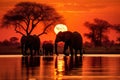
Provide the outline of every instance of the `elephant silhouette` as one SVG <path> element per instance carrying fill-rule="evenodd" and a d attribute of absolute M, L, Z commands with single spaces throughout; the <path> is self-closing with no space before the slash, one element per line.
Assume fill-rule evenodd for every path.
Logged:
<path fill-rule="evenodd" d="M 58 56 L 57 45 L 57 43 L 61 41 L 63 41 L 65 43 L 64 46 L 63 54 L 68 55 L 66 52 L 66 51 L 68 48 L 69 46 L 70 50 L 70 54 L 73 55 L 73 48 L 75 50 L 75 54 L 76 56 L 79 49 L 81 57 L 82 55 L 82 54 L 83 41 L 82 37 L 80 33 L 76 32 L 64 31 L 66 32 L 60 32 L 56 35 L 55 44 L 55 52 Z"/>
<path fill-rule="evenodd" d="M 27 36 L 22 36 L 21 41 L 21 46 L 22 54 L 24 55 L 28 55 L 27 51 L 28 53 L 28 48 L 30 51 L 30 55 L 32 55 L 34 54 L 32 53 L 37 54 L 35 53 L 40 54 L 39 52 L 40 50 L 40 38 L 38 36 L 34 35 L 31 35 Z"/>
<path fill-rule="evenodd" d="M 48 54 L 53 55 L 53 44 L 52 43 L 48 41 L 44 41 L 42 46 L 43 50 L 43 55 L 50 55 Z"/>

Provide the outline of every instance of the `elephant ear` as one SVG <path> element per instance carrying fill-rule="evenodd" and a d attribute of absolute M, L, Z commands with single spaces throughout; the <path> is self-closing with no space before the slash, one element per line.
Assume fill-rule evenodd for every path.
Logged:
<path fill-rule="evenodd" d="M 63 41 L 64 38 L 63 33 L 64 32 L 59 32 L 56 36 L 56 41 L 55 39 L 56 42 Z"/>
<path fill-rule="evenodd" d="M 64 42 L 69 41 L 72 37 L 72 32 L 68 31 L 64 31 L 66 32 L 59 32 L 57 35 L 56 42 L 59 41 L 63 41 Z"/>
<path fill-rule="evenodd" d="M 63 37 L 64 41 L 70 41 L 72 37 L 72 32 L 68 31 L 64 32 L 63 33 Z"/>
<path fill-rule="evenodd" d="M 59 32 L 57 35 L 58 38 L 62 38 L 63 36 L 63 32 Z"/>

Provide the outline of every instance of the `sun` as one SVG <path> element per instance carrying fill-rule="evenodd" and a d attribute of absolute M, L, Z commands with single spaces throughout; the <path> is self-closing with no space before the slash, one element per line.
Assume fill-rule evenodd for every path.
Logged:
<path fill-rule="evenodd" d="M 57 35 L 60 31 L 62 32 L 67 31 L 67 26 L 64 24 L 57 24 L 54 29 L 54 31 Z"/>

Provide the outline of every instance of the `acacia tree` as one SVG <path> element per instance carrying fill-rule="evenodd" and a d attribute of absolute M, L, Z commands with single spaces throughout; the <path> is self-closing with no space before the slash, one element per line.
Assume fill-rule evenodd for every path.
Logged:
<path fill-rule="evenodd" d="M 120 33 L 120 24 L 116 24 L 112 26 L 112 30 L 113 28 L 119 35 Z M 118 39 L 117 40 L 119 43 L 120 45 L 120 36 L 116 38 Z"/>
<path fill-rule="evenodd" d="M 103 38 L 107 36 L 104 34 L 108 29 L 111 25 L 107 22 L 107 21 L 95 18 L 94 21 L 94 23 L 86 22 L 85 21 L 85 26 L 91 31 L 89 33 L 85 33 L 84 35 L 91 40 L 92 43 L 96 46 L 101 46 L 102 44 L 102 40 L 105 39 Z"/>
<path fill-rule="evenodd" d="M 31 2 L 22 2 L 20 3 L 19 3 L 16 5 L 15 6 L 12 10 L 10 10 L 3 16 L 2 23 L 2 27 L 10 27 L 10 26 L 14 27 L 14 28 L 16 32 L 26 36 L 31 35 L 31 34 L 38 24 L 42 24 L 43 29 L 41 33 L 37 34 L 39 36 L 43 34 L 46 34 L 47 33 L 47 29 L 51 26 L 55 24 L 61 20 L 61 16 L 57 13 L 55 9 L 50 6 L 44 4 L 40 4 Z M 41 27 L 40 25 L 39 27 Z"/>

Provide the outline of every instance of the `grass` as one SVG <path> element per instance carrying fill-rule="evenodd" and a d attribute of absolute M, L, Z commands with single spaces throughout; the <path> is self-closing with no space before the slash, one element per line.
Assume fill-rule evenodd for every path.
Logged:
<path fill-rule="evenodd" d="M 97 47 L 95 48 L 86 48 L 85 51 L 86 54 L 120 54 L 120 47 L 112 47 L 108 48 L 102 47 Z"/>
<path fill-rule="evenodd" d="M 108 48 L 102 47 L 96 47 L 94 48 L 84 48 L 85 52 L 84 54 L 120 54 L 120 47 L 112 47 Z M 11 55 L 10 54 L 14 55 L 18 55 L 21 54 L 21 49 L 14 46 L 0 46 L 0 55 L 9 55 L 7 54 Z M 63 48 L 58 47 L 58 52 L 62 54 L 63 50 Z M 67 50 L 67 53 L 69 53 L 69 50 Z"/>
<path fill-rule="evenodd" d="M 14 46 L 0 46 L 0 54 L 4 55 L 9 54 L 17 54 L 15 55 L 20 54 L 21 54 L 21 49 Z"/>

